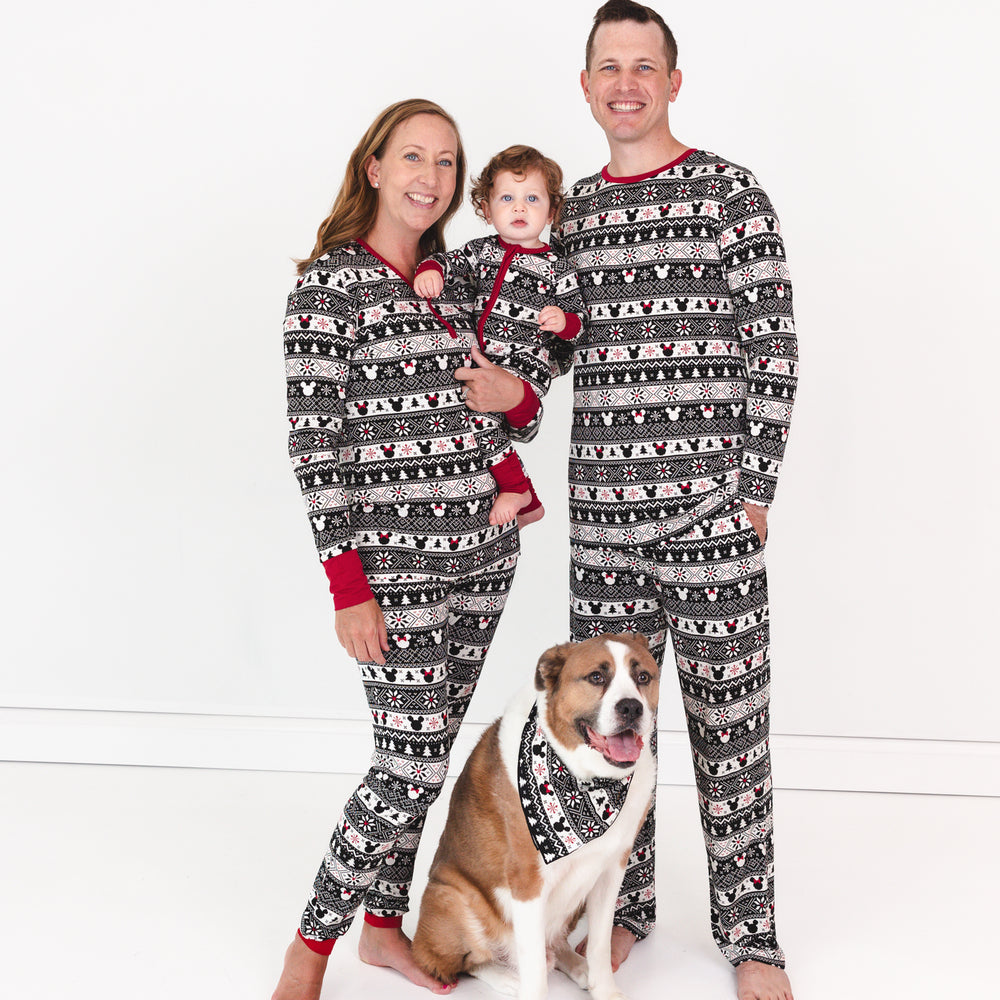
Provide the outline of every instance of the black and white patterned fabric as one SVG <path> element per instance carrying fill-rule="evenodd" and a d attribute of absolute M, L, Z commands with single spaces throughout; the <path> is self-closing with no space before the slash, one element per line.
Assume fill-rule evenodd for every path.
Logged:
<path fill-rule="evenodd" d="M 475 316 L 476 336 L 483 353 L 493 361 L 529 383 L 540 399 L 547 393 L 551 380 L 550 348 L 561 341 L 554 335 L 540 330 L 538 323 L 539 312 L 548 305 L 558 305 L 566 314 L 584 318 L 585 311 L 575 272 L 565 259 L 546 246 L 535 249 L 525 249 L 505 242 L 497 235 L 471 240 L 463 247 L 429 258 L 442 269 L 445 285 L 443 297 L 460 303 Z"/>
<path fill-rule="evenodd" d="M 632 778 L 631 772 L 621 778 L 597 778 L 584 782 L 576 778 L 552 746 L 538 720 L 538 703 L 533 706 L 522 731 L 518 760 L 518 792 L 531 838 L 546 864 L 571 854 L 585 844 L 601 836 L 616 820 L 624 804 Z"/>
<path fill-rule="evenodd" d="M 343 935 L 360 905 L 377 917 L 399 917 L 408 910 L 415 854 L 426 812 L 444 784 L 451 746 L 471 699 L 511 585 L 520 548 L 516 524 L 493 526 L 487 522 L 496 487 L 488 465 L 509 450 L 464 406 L 453 372 L 468 359 L 469 322 L 463 311 L 444 303 L 434 312 L 403 277 L 362 243 L 351 243 L 313 261 L 289 296 L 284 331 L 291 460 L 306 503 L 319 556 L 324 562 L 356 549 L 367 581 L 385 619 L 389 645 L 384 664 L 358 663 L 373 721 L 375 749 L 369 771 L 343 809 L 301 920 L 300 933 L 311 942 L 325 942 Z"/>
<path fill-rule="evenodd" d="M 702 150 L 690 150 L 676 161 L 642 176 L 616 179 L 606 169 L 573 185 L 552 243 L 575 266 L 588 311 L 587 333 L 575 347 L 553 356 L 562 371 L 574 370 L 574 407 L 570 449 L 571 631 L 574 640 L 623 629 L 645 633 L 658 660 L 671 638 L 684 699 L 709 863 L 713 936 L 725 956 L 735 964 L 748 958 L 783 966 L 775 933 L 768 735 L 769 645 L 767 592 L 762 549 L 741 503 L 771 504 L 785 446 L 799 368 L 790 286 L 779 221 L 767 196 L 749 170 Z M 651 809 L 630 858 L 614 920 L 641 938 L 655 920 L 654 813 Z"/>

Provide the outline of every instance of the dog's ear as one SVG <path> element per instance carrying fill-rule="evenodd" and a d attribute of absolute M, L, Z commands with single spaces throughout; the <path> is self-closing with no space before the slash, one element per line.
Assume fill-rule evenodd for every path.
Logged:
<path fill-rule="evenodd" d="M 634 632 L 632 633 L 625 633 L 625 636 L 634 640 L 645 649 L 649 650 L 649 644 L 647 636 L 640 632 Z"/>
<path fill-rule="evenodd" d="M 565 643 L 550 648 L 541 656 L 536 667 L 535 680 L 535 686 L 538 691 L 553 687 L 574 643 Z"/>

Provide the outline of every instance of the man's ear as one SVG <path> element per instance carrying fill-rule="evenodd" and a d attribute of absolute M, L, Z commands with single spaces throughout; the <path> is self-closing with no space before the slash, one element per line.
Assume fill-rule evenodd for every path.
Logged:
<path fill-rule="evenodd" d="M 574 644 L 569 642 L 553 647 L 543 653 L 538 662 L 535 675 L 535 686 L 537 690 L 552 689 L 557 681 L 560 673 Z"/>
<path fill-rule="evenodd" d="M 589 72 L 585 69 L 581 71 L 580 82 L 585 98 L 588 104 L 590 103 Z"/>

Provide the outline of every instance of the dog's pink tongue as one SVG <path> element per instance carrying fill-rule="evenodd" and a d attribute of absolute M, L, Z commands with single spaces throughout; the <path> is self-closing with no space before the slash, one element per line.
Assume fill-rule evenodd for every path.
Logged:
<path fill-rule="evenodd" d="M 641 753 L 643 741 L 634 731 L 629 730 L 607 737 L 602 736 L 590 730 L 590 737 L 592 746 L 615 762 L 623 763 L 636 761 Z"/>

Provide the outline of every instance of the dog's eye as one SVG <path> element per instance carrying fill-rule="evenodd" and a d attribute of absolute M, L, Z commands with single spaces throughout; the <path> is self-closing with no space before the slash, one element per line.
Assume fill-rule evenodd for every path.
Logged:
<path fill-rule="evenodd" d="M 594 671 L 588 676 L 588 680 L 595 685 L 603 685 L 605 680 L 603 673 L 599 671 Z"/>
<path fill-rule="evenodd" d="M 650 683 L 652 678 L 650 674 L 644 670 L 639 672 L 636 679 L 639 685 L 646 685 Z"/>

